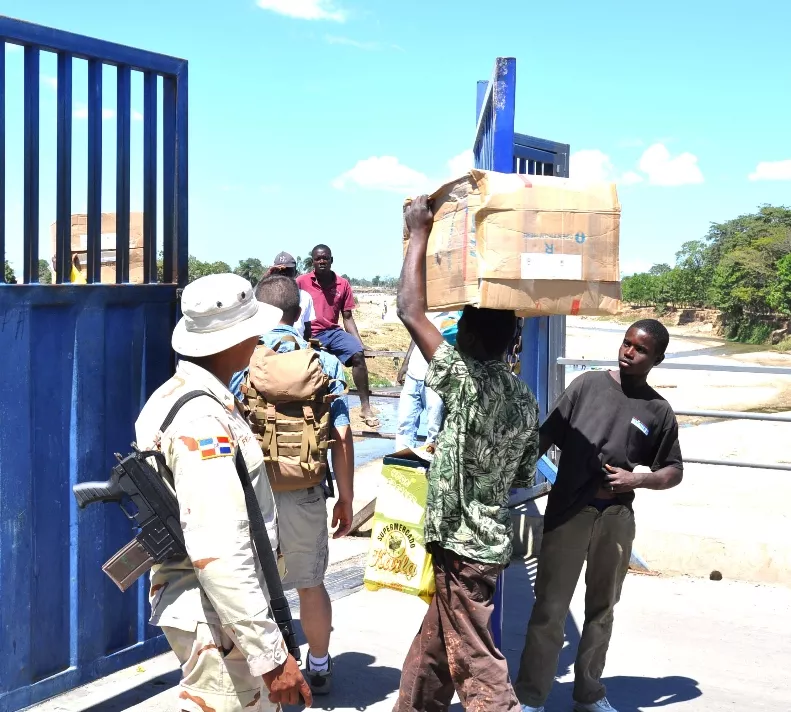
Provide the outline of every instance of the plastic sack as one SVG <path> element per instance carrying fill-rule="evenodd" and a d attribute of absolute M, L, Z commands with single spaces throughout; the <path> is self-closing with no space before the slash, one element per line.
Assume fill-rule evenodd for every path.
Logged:
<path fill-rule="evenodd" d="M 431 555 L 426 551 L 424 537 L 424 519 L 428 484 L 425 463 L 406 453 L 385 457 L 378 492 L 371 539 L 364 577 L 364 586 L 370 590 L 388 588 L 419 597 L 428 603 L 432 600 L 435 590 L 435 580 Z"/>

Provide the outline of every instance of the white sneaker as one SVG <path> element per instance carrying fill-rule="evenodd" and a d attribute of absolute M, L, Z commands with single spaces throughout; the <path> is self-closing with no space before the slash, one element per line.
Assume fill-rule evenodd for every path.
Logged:
<path fill-rule="evenodd" d="M 610 704 L 606 697 L 596 702 L 587 704 L 576 702 L 574 706 L 574 712 L 618 712 Z"/>
<path fill-rule="evenodd" d="M 521 712 L 545 712 L 545 707 L 543 706 L 538 707 L 534 707 L 526 705 L 521 705 Z"/>

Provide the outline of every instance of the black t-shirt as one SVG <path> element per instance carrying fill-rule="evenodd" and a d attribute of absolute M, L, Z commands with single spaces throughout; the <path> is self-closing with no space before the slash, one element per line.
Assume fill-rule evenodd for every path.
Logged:
<path fill-rule="evenodd" d="M 584 374 L 574 380 L 540 428 L 542 436 L 549 434 L 553 443 L 561 450 L 557 479 L 550 492 L 545 515 L 544 529 L 548 531 L 566 522 L 588 505 L 604 482 L 604 464 L 632 471 L 639 465 L 650 467 L 653 472 L 671 464 L 683 469 L 676 417 L 667 401 L 647 384 L 626 394 L 619 383 L 607 371 L 597 371 Z M 634 497 L 634 492 L 617 494 L 617 502 L 630 507 Z"/>

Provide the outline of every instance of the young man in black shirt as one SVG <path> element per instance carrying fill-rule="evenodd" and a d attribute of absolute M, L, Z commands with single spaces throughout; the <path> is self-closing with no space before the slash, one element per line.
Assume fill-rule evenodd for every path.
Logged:
<path fill-rule="evenodd" d="M 670 337 L 665 327 L 654 319 L 635 322 L 627 331 L 618 355 L 619 371 L 586 373 L 574 380 L 540 429 L 540 454 L 555 445 L 562 451 L 556 480 L 548 499 L 535 590 L 535 599 L 515 689 L 524 712 L 542 712 L 553 683 L 564 638 L 564 624 L 583 565 L 587 558 L 585 617 L 575 665 L 574 712 L 616 712 L 606 699 L 606 690 L 600 681 L 612 630 L 613 614 L 629 564 L 635 528 L 632 506 L 635 488 L 668 489 L 681 483 L 683 471 L 676 419 L 670 405 L 645 382 L 652 368 L 662 362 Z M 634 473 L 635 466 L 650 466 L 651 473 Z"/>

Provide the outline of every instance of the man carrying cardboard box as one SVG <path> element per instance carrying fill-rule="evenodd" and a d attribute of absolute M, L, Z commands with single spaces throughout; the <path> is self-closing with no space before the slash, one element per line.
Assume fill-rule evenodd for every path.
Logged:
<path fill-rule="evenodd" d="M 517 321 L 514 312 L 466 307 L 458 324 L 456 347 L 450 346 L 426 316 L 426 248 L 434 219 L 426 196 L 422 196 L 407 207 L 405 217 L 409 240 L 398 292 L 398 314 L 429 365 L 425 383 L 442 397 L 447 415 L 428 474 L 428 492 L 425 519 L 425 540 L 433 560 L 437 590 L 403 667 L 399 697 L 393 712 L 439 712 L 448 710 L 455 690 L 466 709 L 505 712 L 521 709 L 509 680 L 506 660 L 494 644 L 489 626 L 497 578 L 511 557 L 511 517 L 507 506 L 510 487 L 527 487 L 533 482 L 538 448 L 538 410 L 536 400 L 525 383 L 511 373 L 503 357 L 514 339 Z"/>

